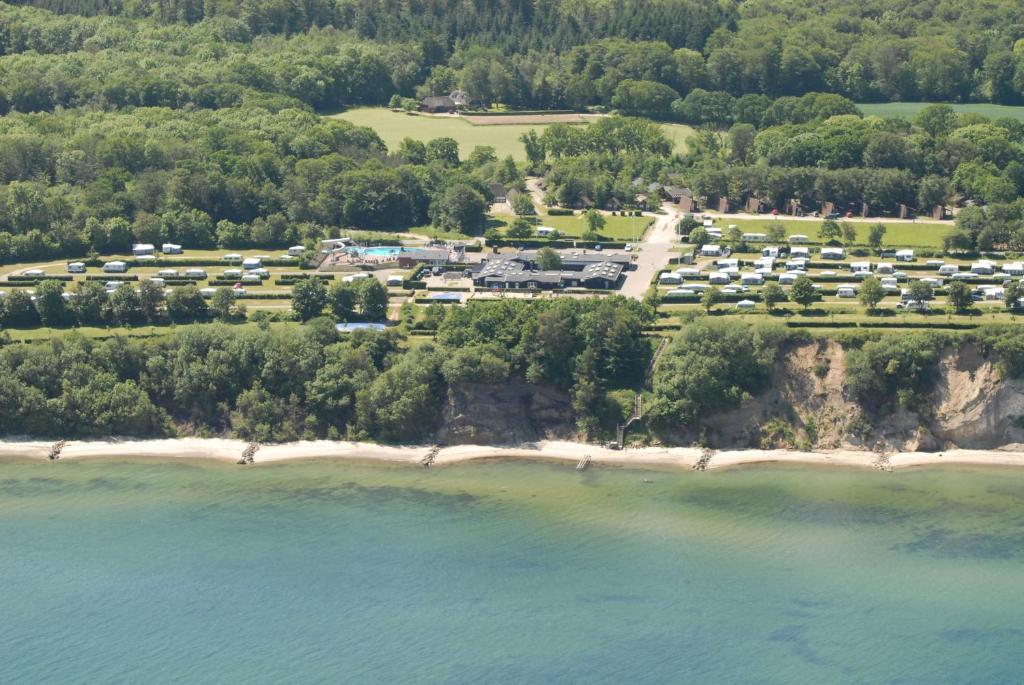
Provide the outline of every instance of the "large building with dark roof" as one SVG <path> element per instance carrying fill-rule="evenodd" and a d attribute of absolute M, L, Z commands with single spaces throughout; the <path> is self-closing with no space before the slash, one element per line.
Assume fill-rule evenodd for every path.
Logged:
<path fill-rule="evenodd" d="M 592 289 L 614 289 L 621 285 L 624 271 L 631 265 L 629 255 L 615 255 L 598 253 L 574 253 L 566 251 L 560 254 L 562 261 L 560 270 L 540 270 L 536 251 L 523 251 L 513 254 L 495 254 L 468 272 L 476 287 L 523 289 L 535 288 L 548 290 L 571 287 L 580 287 Z"/>

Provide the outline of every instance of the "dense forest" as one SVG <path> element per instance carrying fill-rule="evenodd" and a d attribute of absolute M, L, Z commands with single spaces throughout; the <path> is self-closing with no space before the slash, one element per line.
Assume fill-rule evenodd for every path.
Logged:
<path fill-rule="evenodd" d="M 984 101 L 1012 104 L 1024 99 L 1024 7 L 1014 0 L 897 0 L 816 2 L 735 0 L 628 0 L 613 3 L 565 0 L 416 1 L 378 0 L 245 0 L 34 0 L 8 4 L 31 5 L 50 11 L 8 8 L 0 16 L 0 54 L 49 53 L 27 57 L 35 72 L 50 76 L 35 87 L 48 93 L 39 100 L 15 103 L 17 108 L 41 106 L 55 97 L 84 99 L 86 93 L 60 87 L 55 68 L 77 81 L 77 73 L 107 67 L 106 74 L 143 70 L 184 92 L 197 74 L 173 69 L 201 43 L 212 49 L 204 69 L 225 77 L 205 81 L 251 86 L 263 79 L 315 106 L 385 101 L 392 94 L 446 92 L 458 86 L 482 98 L 528 107 L 578 107 L 609 104 L 638 83 L 659 89 L 672 100 L 684 97 L 696 87 L 737 96 L 760 93 L 774 98 L 824 90 L 858 101 Z"/>
<path fill-rule="evenodd" d="M 358 331 L 340 340 L 331 318 L 312 319 L 300 330 L 264 330 L 212 325 L 185 327 L 172 335 L 150 340 L 118 338 L 98 343 L 73 333 L 41 344 L 0 344 L 0 434 L 67 436 L 214 434 L 228 433 L 255 440 L 291 440 L 304 437 L 351 437 L 389 441 L 426 440 L 437 430 L 448 387 L 466 383 L 498 385 L 515 378 L 564 390 L 584 435 L 621 419 L 621 408 L 608 400 L 607 390 L 641 384 L 652 349 L 641 333 L 652 312 L 636 301 L 615 297 L 601 300 L 507 301 L 449 309 L 438 324 L 436 342 L 407 347 L 396 329 L 382 333 Z"/>

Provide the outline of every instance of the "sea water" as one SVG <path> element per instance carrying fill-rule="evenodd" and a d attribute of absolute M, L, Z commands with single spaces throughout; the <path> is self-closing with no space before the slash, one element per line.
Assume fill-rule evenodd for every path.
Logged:
<path fill-rule="evenodd" d="M 585 472 L 550 463 L 484 463 L 429 469 L 319 462 L 243 467 L 211 462 L 96 462 L 0 463 L 0 683 L 571 683 L 1020 683 L 1024 677 L 1024 472 L 957 468 L 892 473 L 777 467 L 704 473 L 593 468 Z"/>

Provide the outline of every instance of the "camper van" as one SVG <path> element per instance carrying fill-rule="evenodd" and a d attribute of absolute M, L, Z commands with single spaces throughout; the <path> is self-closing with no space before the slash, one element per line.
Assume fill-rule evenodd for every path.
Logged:
<path fill-rule="evenodd" d="M 128 267 L 127 263 L 123 261 L 112 261 L 105 263 L 102 267 L 102 271 L 106 273 L 123 273 L 127 271 Z"/>
<path fill-rule="evenodd" d="M 85 263 L 81 262 L 72 262 L 67 264 L 67 269 L 68 273 L 86 273 L 86 267 Z"/>

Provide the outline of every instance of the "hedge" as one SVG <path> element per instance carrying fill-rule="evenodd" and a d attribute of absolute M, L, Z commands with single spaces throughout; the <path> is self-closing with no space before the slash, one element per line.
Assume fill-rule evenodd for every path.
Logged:
<path fill-rule="evenodd" d="M 39 282 L 47 280 L 53 280 L 66 282 L 74 280 L 71 275 L 49 275 L 37 276 L 21 274 L 19 275 L 9 275 L 7 278 L 8 281 L 16 281 Z"/>
<path fill-rule="evenodd" d="M 86 281 L 138 281 L 139 279 L 138 275 L 114 274 L 105 274 L 101 275 L 86 275 Z"/>

